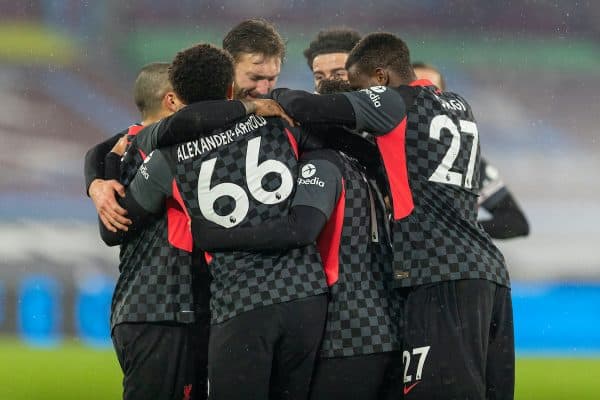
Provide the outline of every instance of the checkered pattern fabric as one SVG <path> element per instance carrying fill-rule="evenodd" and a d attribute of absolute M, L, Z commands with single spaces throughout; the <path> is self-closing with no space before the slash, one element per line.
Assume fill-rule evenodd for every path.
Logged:
<path fill-rule="evenodd" d="M 432 87 L 423 87 L 413 103 L 407 107 L 406 152 L 410 188 L 413 194 L 414 210 L 409 216 L 393 223 L 394 249 L 394 275 L 399 286 L 404 287 L 457 279 L 485 279 L 504 285 L 509 285 L 509 279 L 503 256 L 477 222 L 477 193 L 479 189 L 479 150 L 477 147 L 471 190 L 459 186 L 434 182 L 429 179 L 449 151 L 453 136 L 445 129 L 441 131 L 439 141 L 431 137 L 430 127 L 432 119 L 438 115 L 447 115 L 458 128 L 461 120 L 475 121 L 467 102 L 456 94 L 450 93 L 435 94 Z M 461 135 L 460 149 L 450 171 L 466 175 L 473 142 L 472 135 Z M 467 107 L 464 111 L 461 107 L 443 107 L 440 98 L 450 104 L 458 100 Z"/>
<path fill-rule="evenodd" d="M 327 287 L 320 257 L 314 244 L 304 248 L 272 253 L 261 254 L 242 252 L 214 253 L 209 269 L 213 278 L 211 285 L 211 307 L 213 323 L 220 323 L 240 313 L 269 305 L 298 299 L 327 292 Z M 248 211 L 241 222 L 237 221 L 239 227 L 254 227 L 270 219 L 288 213 L 293 194 L 277 204 L 264 204 L 250 195 L 247 182 L 246 157 L 249 140 L 261 137 L 258 164 L 268 160 L 275 160 L 284 164 L 290 170 L 294 183 L 297 178 L 297 161 L 281 120 L 269 119 L 267 124 L 244 135 L 238 136 L 231 142 L 178 163 L 176 167 L 176 180 L 186 206 L 193 219 L 207 220 L 200 209 L 198 198 L 198 178 L 202 163 L 217 158 L 210 184 L 211 189 L 222 183 L 232 183 L 243 189 L 247 195 L 249 204 Z M 237 205 L 233 197 L 223 195 L 213 200 L 212 206 L 217 215 L 228 215 Z M 275 173 L 269 173 L 262 177 L 261 185 L 264 190 L 272 191 L 281 186 L 281 177 Z M 176 160 L 177 148 L 173 148 L 173 156 Z"/>
<path fill-rule="evenodd" d="M 111 311 L 111 329 L 119 323 L 128 322 L 149 322 L 172 321 L 185 323 L 194 322 L 195 318 L 194 294 L 192 286 L 192 254 L 175 248 L 170 245 L 168 239 L 167 216 L 163 215 L 155 220 L 136 235 L 130 237 L 121 246 L 119 269 L 120 273 L 112 300 Z M 132 181 L 144 160 L 134 140 L 128 148 L 121 164 L 121 183 L 126 186 Z"/>
<path fill-rule="evenodd" d="M 111 313 L 111 328 L 122 322 L 149 322 L 172 321 L 186 323 L 194 321 L 194 302 L 192 284 L 192 255 L 186 252 L 170 246 L 168 242 L 166 216 L 162 216 L 154 221 L 136 235 L 128 239 L 121 247 L 119 271 L 120 273 L 112 300 Z"/>
<path fill-rule="evenodd" d="M 383 212 L 378 208 L 377 222 L 378 242 L 372 240 L 372 228 L 371 208 L 368 187 L 360 165 L 344 156 L 341 166 L 345 187 L 344 217 L 339 250 L 339 273 L 338 280 L 331 288 L 327 322 L 320 355 L 326 358 L 372 354 L 400 349 L 396 327 L 392 320 L 387 288 L 383 284 L 392 280 L 391 261 L 391 248 L 385 237 L 383 225 Z"/>

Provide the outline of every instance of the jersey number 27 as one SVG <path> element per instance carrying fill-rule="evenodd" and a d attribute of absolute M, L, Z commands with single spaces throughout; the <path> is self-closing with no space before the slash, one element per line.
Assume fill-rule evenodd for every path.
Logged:
<path fill-rule="evenodd" d="M 465 120 L 459 120 L 460 128 L 447 115 L 438 115 L 432 119 L 430 127 L 429 137 L 439 141 L 442 129 L 446 129 L 452 134 L 452 138 L 450 146 L 442 160 L 432 175 L 430 176 L 429 181 L 465 187 L 468 189 L 472 188 L 473 184 L 472 180 L 475 168 L 475 164 L 478 145 L 478 131 L 477 126 L 474 122 Z M 468 135 L 473 137 L 469 160 L 466 173 L 464 175 L 458 172 L 450 171 L 460 151 L 461 137 L 461 133 Z"/>

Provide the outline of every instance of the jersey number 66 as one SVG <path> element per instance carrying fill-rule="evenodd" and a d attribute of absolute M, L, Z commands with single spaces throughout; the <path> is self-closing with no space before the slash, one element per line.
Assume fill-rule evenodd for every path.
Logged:
<path fill-rule="evenodd" d="M 249 205 L 249 199 L 245 189 L 237 184 L 226 182 L 210 187 L 217 158 L 202 162 L 199 174 L 198 183 L 198 203 L 203 216 L 208 220 L 226 228 L 232 228 L 242 222 L 248 213 Z M 261 138 L 257 137 L 248 141 L 245 164 L 246 182 L 247 190 L 256 201 L 271 205 L 280 203 L 287 199 L 293 191 L 293 178 L 291 172 L 283 162 L 270 159 L 258 164 Z M 215 212 L 214 203 L 220 198 L 226 196 L 234 199 L 235 205 L 230 213 L 226 215 L 220 215 Z M 281 182 L 280 186 L 274 190 L 268 191 L 263 188 L 262 183 L 264 176 L 272 173 L 279 174 Z"/>

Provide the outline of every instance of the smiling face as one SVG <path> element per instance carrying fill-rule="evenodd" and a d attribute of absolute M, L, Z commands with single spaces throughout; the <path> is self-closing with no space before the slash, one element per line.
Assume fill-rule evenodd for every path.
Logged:
<path fill-rule="evenodd" d="M 348 80 L 348 73 L 345 68 L 345 64 L 349 53 L 339 52 L 337 53 L 332 53 L 320 54 L 313 59 L 312 65 L 315 88 L 318 88 L 319 83 L 323 80 L 330 80 L 334 79 L 343 80 Z"/>
<path fill-rule="evenodd" d="M 255 53 L 242 53 L 235 62 L 234 87 L 234 99 L 254 98 L 270 93 L 275 86 L 281 70 L 281 58 L 277 56 L 265 57 L 264 55 Z"/>

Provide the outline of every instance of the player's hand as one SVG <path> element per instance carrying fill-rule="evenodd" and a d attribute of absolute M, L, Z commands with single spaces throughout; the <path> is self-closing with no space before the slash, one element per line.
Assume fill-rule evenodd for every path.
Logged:
<path fill-rule="evenodd" d="M 252 99 L 250 103 L 253 103 L 254 108 L 253 112 L 257 115 L 265 117 L 279 117 L 283 119 L 287 122 L 292 126 L 296 125 L 293 119 L 287 115 L 279 103 L 271 99 Z"/>
<path fill-rule="evenodd" d="M 127 231 L 132 222 L 131 220 L 125 217 L 127 211 L 118 204 L 115 193 L 118 193 L 120 197 L 125 197 L 125 188 L 117 180 L 109 180 L 95 179 L 90 186 L 89 193 L 91 198 L 97 210 L 99 216 L 102 222 L 107 229 L 112 232 L 117 232 L 117 230 Z"/>
<path fill-rule="evenodd" d="M 127 136 L 123 135 L 111 150 L 111 152 L 120 155 L 118 156 L 122 156 L 124 153 L 128 144 Z"/>

